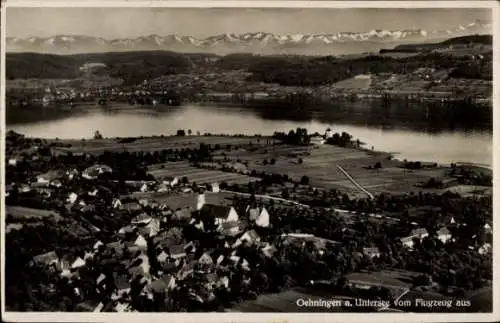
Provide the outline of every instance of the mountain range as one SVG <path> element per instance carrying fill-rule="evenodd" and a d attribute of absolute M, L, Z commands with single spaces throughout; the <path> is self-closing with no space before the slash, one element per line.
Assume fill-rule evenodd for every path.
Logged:
<path fill-rule="evenodd" d="M 30 37 L 26 38 L 6 37 L 6 52 L 27 52 L 61 54 L 163 50 L 182 52 L 194 52 L 220 54 L 241 53 L 276 54 L 306 54 L 313 55 L 358 53 L 376 51 L 389 46 L 394 46 L 405 43 L 426 42 L 436 42 L 453 37 L 484 33 L 492 33 L 492 26 L 491 22 L 476 20 L 468 24 L 459 25 L 455 28 L 446 30 L 373 30 L 365 32 L 342 32 L 330 34 L 303 34 L 281 35 L 265 32 L 260 32 L 237 34 L 229 33 L 203 38 L 197 38 L 189 36 L 170 35 L 164 36 L 152 35 L 133 38 L 107 39 L 98 37 L 79 35 L 58 35 L 51 37 Z"/>

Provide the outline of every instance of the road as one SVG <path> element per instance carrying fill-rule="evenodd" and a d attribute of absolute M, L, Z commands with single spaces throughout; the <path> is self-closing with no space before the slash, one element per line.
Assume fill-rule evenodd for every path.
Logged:
<path fill-rule="evenodd" d="M 338 165 L 337 164 L 337 168 L 353 183 L 356 187 L 367 195 L 370 199 L 374 199 L 374 195 L 369 192 L 364 188 L 355 180 L 350 175 L 345 169 Z"/>

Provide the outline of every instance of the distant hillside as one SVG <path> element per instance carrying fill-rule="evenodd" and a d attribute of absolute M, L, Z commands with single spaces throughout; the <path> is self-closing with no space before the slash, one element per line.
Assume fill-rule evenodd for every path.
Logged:
<path fill-rule="evenodd" d="M 164 75 L 180 73 L 197 64 L 205 64 L 207 60 L 216 58 L 216 55 L 204 54 L 182 54 L 166 51 L 154 51 L 150 52 L 127 52 L 71 55 L 60 55 L 29 53 L 6 53 L 6 79 L 18 79 L 36 78 L 55 79 L 71 79 L 81 75 L 80 67 L 87 63 L 102 63 L 107 66 L 99 72 L 115 78 L 123 78 L 126 84 L 135 84 L 143 80 Z"/>
<path fill-rule="evenodd" d="M 452 38 L 436 43 L 428 43 L 406 44 L 400 45 L 393 48 L 395 49 L 384 49 L 380 50 L 380 53 L 397 52 L 417 52 L 424 51 L 435 50 L 447 47 L 451 45 L 483 45 L 492 46 L 492 35 L 471 35 L 465 36 Z"/>
<path fill-rule="evenodd" d="M 493 43 L 493 36 L 491 35 L 468 35 L 470 36 L 466 36 L 451 38 L 442 42 L 441 44 L 449 45 L 456 44 L 475 44 L 492 45 Z"/>
<path fill-rule="evenodd" d="M 405 45 L 387 51 L 420 53 L 415 56 L 398 58 L 381 55 L 360 55 L 351 57 L 283 55 L 268 56 L 251 54 L 232 54 L 223 57 L 211 54 L 187 54 L 167 51 L 131 52 L 117 52 L 90 54 L 62 55 L 23 53 L 6 53 L 6 71 L 7 79 L 73 79 L 83 75 L 80 67 L 87 63 L 102 63 L 107 66 L 98 70 L 98 75 L 123 80 L 125 85 L 135 85 L 147 79 L 188 72 L 194 67 L 203 67 L 207 71 L 217 72 L 218 69 L 229 70 L 244 70 L 253 74 L 247 79 L 251 81 L 293 86 L 309 86 L 330 84 L 351 78 L 361 74 L 393 73 L 400 74 L 409 73 L 423 66 L 439 69 L 455 69 L 449 76 L 457 78 L 466 78 L 488 80 L 492 79 L 492 49 L 490 34 L 454 38 L 435 44 Z M 449 44 L 464 44 L 450 49 Z M 437 52 L 433 49 L 445 49 Z"/>

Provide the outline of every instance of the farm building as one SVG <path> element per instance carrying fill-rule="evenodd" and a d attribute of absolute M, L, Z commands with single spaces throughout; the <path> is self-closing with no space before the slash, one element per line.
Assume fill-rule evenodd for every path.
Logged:
<path fill-rule="evenodd" d="M 264 227 L 268 227 L 270 223 L 270 217 L 268 212 L 264 207 L 260 208 L 252 208 L 248 207 L 247 209 L 248 217 L 250 221 L 254 221 L 258 226 Z"/>
<path fill-rule="evenodd" d="M 204 221 L 207 220 L 214 220 L 218 231 L 230 235 L 236 234 L 239 230 L 239 217 L 234 207 L 209 204 L 205 204 L 201 207 L 200 212 L 201 217 Z"/>
<path fill-rule="evenodd" d="M 451 239 L 452 239 L 452 237 L 451 232 L 447 229 L 449 228 L 444 227 L 437 231 L 437 233 L 438 239 L 445 243 Z"/>
<path fill-rule="evenodd" d="M 106 67 L 106 64 L 98 62 L 94 62 L 90 63 L 86 63 L 79 67 L 80 71 L 87 72 L 93 71 L 97 69 L 104 68 Z"/>
<path fill-rule="evenodd" d="M 162 179 L 162 184 L 169 185 L 172 187 L 179 184 L 179 179 L 180 178 L 176 177 L 167 176 Z"/>
<path fill-rule="evenodd" d="M 37 178 L 37 182 L 42 183 L 47 183 L 47 184 L 53 181 L 61 179 L 65 176 L 65 173 L 61 170 L 53 170 L 55 171 L 50 171 L 46 173 L 38 175 Z"/>
<path fill-rule="evenodd" d="M 419 228 L 411 231 L 410 235 L 406 237 L 401 238 L 400 240 L 404 246 L 409 247 L 407 248 L 412 248 L 414 244 L 414 239 L 422 240 L 424 238 L 428 236 L 428 231 L 424 228 Z"/>
<path fill-rule="evenodd" d="M 88 168 L 83 171 L 82 176 L 83 177 L 87 179 L 93 179 L 97 178 L 100 174 L 106 173 L 110 173 L 113 171 L 112 170 L 109 166 L 105 165 L 95 165 Z"/>

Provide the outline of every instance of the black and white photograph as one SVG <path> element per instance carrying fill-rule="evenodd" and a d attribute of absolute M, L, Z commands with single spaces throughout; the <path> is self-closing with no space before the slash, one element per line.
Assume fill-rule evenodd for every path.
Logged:
<path fill-rule="evenodd" d="M 398 6 L 326 5 L 324 1 L 298 7 L 281 0 L 276 6 L 219 4 L 182 5 L 103 2 L 77 7 L 59 1 L 57 6 L 17 6 L 6 1 L 2 8 L 2 220 L 2 313 L 33 314 L 29 321 L 43 320 L 43 314 L 92 312 L 79 317 L 84 322 L 104 313 L 163 313 L 162 320 L 172 320 L 164 313 L 218 313 L 224 323 L 230 315 L 273 314 L 266 322 L 292 322 L 294 315 L 358 313 L 357 320 L 368 320 L 366 313 L 396 313 L 468 315 L 479 312 L 492 320 L 494 312 L 493 227 L 493 154 L 494 56 L 493 36 L 498 3 L 483 2 L 483 6 L 412 6 L 410 2 L 397 2 Z M 388 320 L 405 321 L 404 316 L 389 316 Z M 279 313 L 291 316 L 274 321 Z"/>

